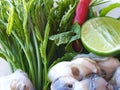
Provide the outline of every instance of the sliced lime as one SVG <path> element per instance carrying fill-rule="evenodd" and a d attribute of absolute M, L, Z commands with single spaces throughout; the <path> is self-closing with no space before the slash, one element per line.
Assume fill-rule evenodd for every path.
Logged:
<path fill-rule="evenodd" d="M 96 17 L 98 18 L 94 18 L 89 20 L 82 26 L 81 33 L 81 39 L 83 44 L 87 50 L 93 53 L 98 55 L 105 56 L 115 55 L 119 53 L 120 53 L 120 21 L 117 20 L 109 17 Z"/>

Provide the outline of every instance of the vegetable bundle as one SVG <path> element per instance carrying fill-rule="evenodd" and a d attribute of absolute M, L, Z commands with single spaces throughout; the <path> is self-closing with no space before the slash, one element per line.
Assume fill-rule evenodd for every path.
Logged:
<path fill-rule="evenodd" d="M 49 36 L 55 34 L 59 32 L 67 31 L 69 29 L 69 25 L 71 24 L 74 11 L 77 1 L 71 0 L 62 1 L 57 3 L 58 7 L 52 6 L 56 3 L 52 1 L 54 0 L 1 0 L 0 3 L 0 42 L 1 46 L 0 51 L 0 56 L 8 61 L 10 64 L 13 72 L 17 69 L 21 69 L 28 74 L 30 79 L 35 87 L 36 90 L 40 90 L 42 89 L 47 90 L 49 82 L 47 78 L 47 73 L 49 68 L 55 59 L 59 58 L 65 54 L 64 46 L 65 45 L 57 47 L 53 41 L 49 40 Z M 72 58 L 72 54 L 67 54 L 70 55 Z"/>

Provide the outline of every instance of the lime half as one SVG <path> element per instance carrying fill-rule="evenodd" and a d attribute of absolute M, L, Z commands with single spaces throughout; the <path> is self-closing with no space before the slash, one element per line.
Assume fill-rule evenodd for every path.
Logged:
<path fill-rule="evenodd" d="M 91 52 L 98 55 L 105 56 L 115 55 L 119 53 L 120 53 L 120 21 L 117 20 L 109 17 L 96 17 L 98 18 L 94 18 L 89 20 L 82 26 L 81 35 L 81 40 L 86 49 Z"/>

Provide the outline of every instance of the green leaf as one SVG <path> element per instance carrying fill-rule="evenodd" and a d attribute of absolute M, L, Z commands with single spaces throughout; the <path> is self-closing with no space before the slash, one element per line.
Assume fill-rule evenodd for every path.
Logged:
<path fill-rule="evenodd" d="M 119 18 L 116 19 L 119 20 L 120 20 L 120 16 Z"/>
<path fill-rule="evenodd" d="M 120 7 L 120 3 L 116 3 L 112 4 L 105 8 L 104 7 L 100 13 L 100 16 L 104 16 L 113 9 L 118 8 L 116 7 Z"/>
<path fill-rule="evenodd" d="M 6 31 L 9 36 L 11 34 L 14 21 L 14 8 L 12 8 L 14 7 L 10 8 L 10 14 L 8 20 L 8 22 L 7 31 Z"/>
<path fill-rule="evenodd" d="M 43 0 L 43 3 L 45 7 L 46 14 L 49 14 L 51 7 L 52 9 L 53 4 L 53 0 Z"/>
<path fill-rule="evenodd" d="M 51 18 L 50 22 L 52 26 L 53 25 L 52 27 L 54 27 L 51 31 L 52 34 L 55 34 L 59 32 L 59 33 L 68 31 L 70 28 L 73 18 L 74 15 L 75 7 L 77 4 L 77 2 L 80 0 L 58 0 L 53 4 L 56 4 L 55 8 L 53 8 L 54 10 L 54 12 L 50 14 L 50 20 Z"/>
<path fill-rule="evenodd" d="M 73 32 L 71 31 L 67 32 L 65 32 L 58 34 L 50 36 L 49 40 L 50 38 L 50 40 L 54 40 L 57 46 L 59 46 L 59 45 L 68 43 L 68 42 L 71 38 L 73 36 Z"/>
<path fill-rule="evenodd" d="M 86 19 L 88 19 L 92 18 L 96 16 L 94 10 L 93 12 L 93 8 L 91 7 L 89 7 L 89 9 L 88 18 Z"/>
<path fill-rule="evenodd" d="M 55 41 L 56 45 L 58 45 L 58 46 L 62 44 L 68 44 L 75 40 L 80 38 L 80 27 L 78 23 L 75 23 L 68 32 L 65 32 L 54 35 L 50 36 L 50 38 L 48 39 Z"/>
<path fill-rule="evenodd" d="M 71 28 L 70 32 L 71 31 L 73 31 L 75 34 L 71 39 L 69 42 L 70 43 L 75 40 L 80 38 L 80 25 L 77 23 L 75 23 Z"/>
<path fill-rule="evenodd" d="M 0 19 L 0 29 L 2 30 L 6 30 L 7 26 L 7 25 L 4 21 Z"/>
<path fill-rule="evenodd" d="M 61 31 L 65 30 L 69 25 L 70 27 L 71 21 L 70 23 L 71 19 L 71 16 L 73 20 L 73 17 L 74 13 L 77 3 L 77 1 L 73 6 L 69 8 L 67 12 L 66 12 L 64 16 L 63 14 L 63 16 L 60 23 L 60 31 Z"/>
<path fill-rule="evenodd" d="M 50 67 L 51 68 L 56 64 L 62 61 L 71 61 L 72 59 L 76 54 L 77 53 L 65 53 L 67 54 L 63 54 L 65 55 L 63 56 L 60 58 L 59 58 L 53 62 L 49 68 L 50 71 Z"/>

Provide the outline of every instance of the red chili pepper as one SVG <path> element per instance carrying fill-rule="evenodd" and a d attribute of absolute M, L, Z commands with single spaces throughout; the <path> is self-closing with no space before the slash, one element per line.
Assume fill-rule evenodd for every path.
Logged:
<path fill-rule="evenodd" d="M 91 0 L 79 0 L 79 2 L 76 8 L 74 20 L 73 18 L 73 24 L 76 22 L 78 22 L 79 25 L 82 25 L 85 21 L 87 17 L 89 8 L 89 3 L 90 5 Z"/>
<path fill-rule="evenodd" d="M 76 8 L 74 20 L 73 18 L 73 25 L 76 21 L 79 25 L 82 25 L 86 20 L 88 15 L 89 5 L 91 1 L 92 0 L 79 0 L 79 2 Z M 73 40 L 72 46 L 74 50 L 74 51 L 79 52 L 80 52 L 82 48 L 82 44 L 80 40 L 75 40 L 74 42 Z"/>

